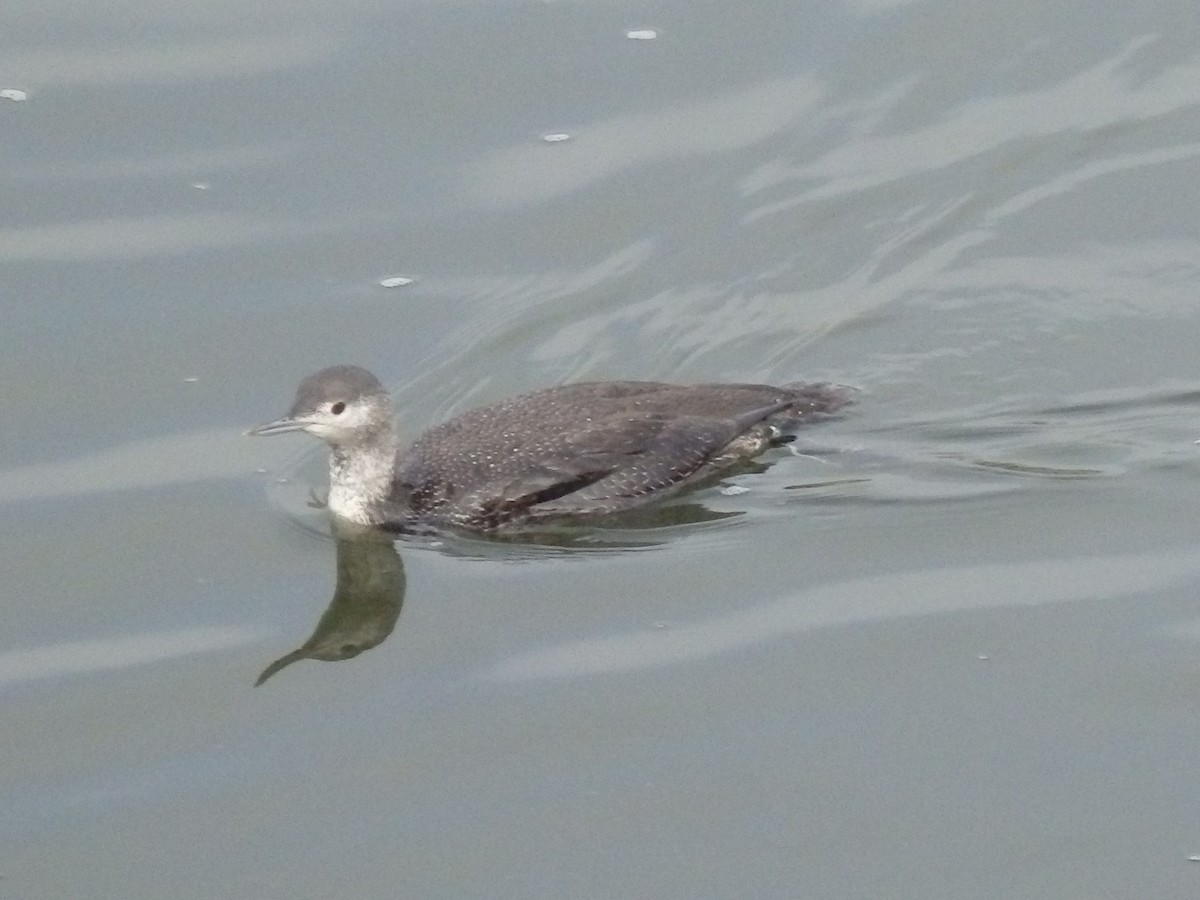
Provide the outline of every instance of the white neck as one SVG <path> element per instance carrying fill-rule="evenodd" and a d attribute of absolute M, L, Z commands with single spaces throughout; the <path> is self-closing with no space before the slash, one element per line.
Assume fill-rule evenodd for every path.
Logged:
<path fill-rule="evenodd" d="M 333 448 L 330 459 L 330 491 L 328 501 L 329 510 L 340 517 L 364 525 L 378 525 L 385 520 L 394 477 L 397 443 L 394 435 L 390 430 L 372 440 L 349 448 Z"/>

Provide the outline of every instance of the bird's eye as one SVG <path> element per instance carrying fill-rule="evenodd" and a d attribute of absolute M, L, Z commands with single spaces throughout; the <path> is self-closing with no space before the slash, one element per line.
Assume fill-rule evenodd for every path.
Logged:
<path fill-rule="evenodd" d="M 345 403 L 341 401 L 331 404 L 330 410 L 333 415 L 339 415 L 343 413 L 345 409 Z"/>

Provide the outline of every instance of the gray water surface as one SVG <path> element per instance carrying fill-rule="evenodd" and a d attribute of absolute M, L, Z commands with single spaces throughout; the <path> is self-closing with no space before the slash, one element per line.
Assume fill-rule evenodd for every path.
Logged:
<path fill-rule="evenodd" d="M 1195 898 L 1200 884 L 1200 625 L 1200 368 L 1200 35 L 1193 5 L 1077 2 L 448 3 L 192 4 L 12 0 L 0 32 L 0 86 L 28 96 L 0 102 L 0 410 L 0 563 L 5 573 L 0 668 L 6 750 L 0 768 L 0 895 L 24 898 L 631 898 Z M 829 380 L 861 388 L 860 402 L 754 472 L 686 500 L 698 506 L 626 529 L 534 545 L 458 538 L 401 542 L 379 571 L 403 574 L 403 609 L 337 609 L 363 646 L 347 661 L 300 660 L 253 687 L 265 667 L 309 640 L 334 594 L 338 556 L 324 513 L 306 501 L 324 482 L 322 451 L 301 438 L 251 442 L 241 431 L 283 413 L 301 376 L 336 361 L 367 365 L 392 388 L 409 434 L 475 404 L 569 379 Z"/>

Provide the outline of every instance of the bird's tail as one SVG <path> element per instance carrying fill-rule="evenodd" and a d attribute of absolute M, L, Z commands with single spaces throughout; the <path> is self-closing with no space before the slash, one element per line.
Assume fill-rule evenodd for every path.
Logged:
<path fill-rule="evenodd" d="M 792 392 L 794 398 L 786 411 L 799 421 L 812 417 L 830 415 L 853 403 L 859 392 L 856 388 L 828 383 L 812 383 L 794 382 L 782 386 Z"/>

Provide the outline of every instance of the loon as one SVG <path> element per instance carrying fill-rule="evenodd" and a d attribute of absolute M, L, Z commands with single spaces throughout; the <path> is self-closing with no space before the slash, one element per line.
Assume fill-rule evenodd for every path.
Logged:
<path fill-rule="evenodd" d="M 392 398 L 374 374 L 357 366 L 340 365 L 321 370 L 302 381 L 288 415 L 246 432 L 258 436 L 303 431 L 322 439 L 330 447 L 329 511 L 354 523 L 403 532 L 448 528 L 482 532 L 556 519 L 584 519 L 625 511 L 665 497 L 792 440 L 799 424 L 834 413 L 852 400 L 852 389 L 825 383 L 798 383 L 782 386 L 730 383 L 686 385 L 638 381 L 582 382 L 551 387 L 471 410 L 429 430 L 402 450 L 395 425 Z"/>

